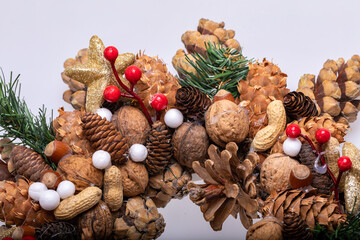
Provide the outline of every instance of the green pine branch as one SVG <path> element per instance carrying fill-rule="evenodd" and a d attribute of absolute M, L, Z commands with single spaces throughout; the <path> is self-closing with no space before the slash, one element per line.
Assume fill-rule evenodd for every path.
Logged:
<path fill-rule="evenodd" d="M 11 140 L 27 146 L 43 156 L 46 161 L 46 158 L 43 153 L 47 144 L 54 140 L 55 137 L 52 126 L 52 113 L 49 121 L 47 121 L 46 112 L 44 105 L 39 111 L 37 116 L 33 114 L 28 107 L 24 99 L 20 97 L 21 84 L 19 84 L 19 74 L 14 80 L 11 72 L 10 77 L 10 81 L 6 83 L 4 74 L 1 68 L 2 76 L 0 74 L 0 138 L 10 138 Z"/>
<path fill-rule="evenodd" d="M 213 98 L 220 89 L 224 89 L 230 92 L 235 98 L 239 96 L 237 88 L 238 83 L 241 79 L 245 79 L 249 71 L 248 64 L 251 60 L 249 60 L 242 55 L 241 51 L 232 48 L 224 47 L 219 44 L 214 44 L 210 42 L 205 44 L 206 50 L 205 56 L 197 52 L 191 54 L 195 61 L 191 60 L 187 55 L 186 60 L 190 66 L 195 69 L 196 73 L 190 72 L 180 68 L 177 70 L 186 78 L 180 79 L 180 86 L 192 86 L 199 89 L 211 98 Z"/>

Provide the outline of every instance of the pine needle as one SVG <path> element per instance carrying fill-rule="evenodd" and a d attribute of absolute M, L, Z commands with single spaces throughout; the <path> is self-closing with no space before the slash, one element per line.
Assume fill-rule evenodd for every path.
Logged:
<path fill-rule="evenodd" d="M 245 58 L 240 51 L 209 42 L 210 43 L 205 43 L 206 51 L 206 57 L 197 52 L 191 54 L 195 61 L 191 60 L 187 55 L 186 60 L 189 65 L 195 69 L 196 73 L 186 71 L 185 69 L 179 68 L 178 71 L 186 78 L 180 79 L 180 86 L 192 86 L 197 88 L 211 98 L 221 89 L 229 91 L 235 98 L 239 96 L 237 89 L 238 82 L 242 79 L 245 79 L 249 71 L 248 64 L 250 61 Z"/>
<path fill-rule="evenodd" d="M 19 75 L 14 79 L 11 71 L 10 76 L 10 81 L 6 83 L 4 74 L 1 68 L 2 75 L 0 75 L 0 138 L 5 138 L 7 137 L 21 144 L 29 147 L 43 156 L 46 161 L 46 157 L 43 153 L 47 144 L 54 140 L 54 134 L 52 126 L 52 113 L 49 121 L 47 121 L 46 112 L 46 108 L 42 107 L 39 111 L 37 116 L 32 113 L 28 107 L 24 99 L 21 99 L 20 94 L 21 88 L 21 84 L 19 84 Z"/>

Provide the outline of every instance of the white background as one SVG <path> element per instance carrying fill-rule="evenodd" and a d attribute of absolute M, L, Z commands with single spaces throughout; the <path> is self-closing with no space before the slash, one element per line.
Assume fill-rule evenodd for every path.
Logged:
<path fill-rule="evenodd" d="M 105 45 L 114 45 L 122 52 L 137 52 L 144 49 L 149 56 L 158 55 L 168 64 L 170 72 L 175 72 L 171 65 L 171 60 L 177 49 L 182 48 L 181 35 L 187 30 L 196 30 L 198 20 L 202 17 L 225 22 L 225 28 L 235 30 L 237 39 L 243 47 L 243 54 L 251 58 L 260 59 L 265 57 L 277 63 L 288 76 L 288 85 L 291 90 L 296 90 L 298 80 L 303 73 L 317 74 L 326 60 L 342 57 L 348 59 L 354 54 L 360 54 L 360 42 L 359 17 L 360 1 L 224 1 L 170 0 L 154 1 L 73 1 L 69 0 L 55 1 L 46 0 L 38 1 L 8 1 L 0 0 L 0 65 L 8 77 L 11 70 L 16 74 L 21 73 L 22 93 L 34 112 L 43 104 L 56 111 L 62 105 L 69 111 L 71 107 L 63 102 L 62 95 L 67 88 L 61 79 L 60 74 L 63 70 L 63 63 L 67 58 L 75 56 L 78 50 L 87 47 L 90 37 L 95 34 L 101 38 Z M 231 217 L 224 223 L 222 232 L 213 232 L 208 223 L 203 220 L 199 207 L 193 204 L 187 198 L 180 201 L 174 200 L 162 211 L 167 225 L 161 239 L 244 239 L 246 233 L 239 220 L 235 220 Z M 360 131 L 355 122 L 352 126 L 353 131 L 348 135 L 347 140 L 352 141 L 359 147 L 356 136 Z"/>

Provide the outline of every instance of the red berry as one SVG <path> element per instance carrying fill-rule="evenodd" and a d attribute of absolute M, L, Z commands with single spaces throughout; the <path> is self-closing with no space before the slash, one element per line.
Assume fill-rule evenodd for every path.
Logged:
<path fill-rule="evenodd" d="M 331 135 L 328 129 L 324 128 L 319 128 L 321 129 L 318 129 L 315 135 L 316 140 L 321 144 L 325 143 L 330 140 Z"/>
<path fill-rule="evenodd" d="M 113 47 L 114 46 L 111 46 L 107 47 L 104 51 L 104 56 L 107 60 L 111 62 L 115 62 L 115 60 L 116 60 L 118 56 L 118 52 L 117 48 Z"/>
<path fill-rule="evenodd" d="M 125 76 L 128 81 L 134 84 L 135 84 L 140 80 L 142 73 L 141 69 L 136 66 L 132 65 L 128 67 L 127 67 L 125 71 Z"/>
<path fill-rule="evenodd" d="M 352 166 L 352 162 L 349 157 L 345 156 L 343 156 L 338 159 L 338 166 L 340 170 L 340 171 L 344 172 L 350 170 Z"/>
<path fill-rule="evenodd" d="M 152 96 L 150 101 L 151 103 L 151 107 L 157 111 L 161 111 L 165 109 L 167 107 L 168 101 L 165 95 L 160 93 L 159 93 Z"/>
<path fill-rule="evenodd" d="M 15 240 L 13 238 L 9 237 L 5 237 L 0 240 Z"/>
<path fill-rule="evenodd" d="M 118 101 L 121 95 L 121 93 L 118 87 L 114 86 L 115 85 L 111 85 L 107 87 L 106 88 L 103 93 L 103 96 L 106 101 L 113 103 Z"/>
<path fill-rule="evenodd" d="M 24 240 L 36 240 L 36 238 L 32 236 L 25 236 L 21 239 Z"/>
<path fill-rule="evenodd" d="M 294 124 L 290 124 L 286 129 L 286 135 L 290 138 L 296 138 L 300 135 L 301 131 L 300 127 L 298 125 Z"/>

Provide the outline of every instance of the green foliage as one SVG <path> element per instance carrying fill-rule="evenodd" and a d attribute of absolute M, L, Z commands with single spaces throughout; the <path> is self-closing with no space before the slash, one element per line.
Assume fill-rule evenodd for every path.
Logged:
<path fill-rule="evenodd" d="M 190 66 L 191 66 L 196 70 L 196 74 L 192 73 L 180 68 L 178 70 L 186 79 L 180 79 L 180 86 L 192 86 L 200 89 L 204 93 L 213 98 L 219 89 L 224 89 L 230 92 L 235 98 L 239 96 L 237 89 L 238 82 L 242 79 L 245 79 L 249 70 L 248 64 L 250 61 L 245 58 L 239 50 L 221 46 L 220 44 L 215 45 L 210 42 L 205 44 L 206 48 L 206 52 L 205 56 L 197 52 L 191 54 L 195 61 L 191 60 L 187 55 L 186 60 Z"/>
<path fill-rule="evenodd" d="M 14 80 L 11 72 L 9 82 L 5 82 L 5 77 L 2 70 L 2 77 L 0 74 L 0 138 L 5 138 L 7 137 L 21 144 L 29 147 L 38 153 L 41 154 L 45 157 L 43 153 L 45 148 L 48 143 L 54 140 L 54 133 L 52 127 L 52 116 L 47 122 L 46 110 L 43 106 L 39 111 L 37 116 L 32 113 L 24 100 L 20 98 L 21 85 L 19 83 L 19 74 Z"/>

